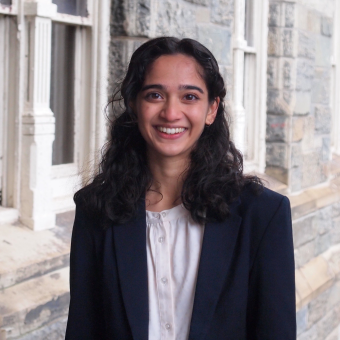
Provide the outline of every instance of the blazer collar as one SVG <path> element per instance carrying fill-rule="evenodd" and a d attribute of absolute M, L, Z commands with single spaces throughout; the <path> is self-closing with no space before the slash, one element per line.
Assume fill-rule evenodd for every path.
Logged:
<path fill-rule="evenodd" d="M 148 304 L 148 288 L 147 265 L 146 240 L 146 222 L 145 201 L 143 198 L 139 203 L 136 218 L 124 224 L 113 226 L 113 233 L 117 262 L 120 285 L 125 308 L 134 340 L 148 340 L 149 309 Z"/>
<path fill-rule="evenodd" d="M 237 208 L 240 203 L 240 198 L 230 205 L 231 213 L 224 222 L 211 222 L 206 224 L 205 228 L 199 265 L 189 339 L 194 340 L 203 339 L 208 331 L 225 279 L 228 273 L 242 218 L 237 214 Z M 148 298 L 147 257 L 146 248 L 146 224 L 145 201 L 144 199 L 139 202 L 137 217 L 125 224 L 113 226 L 114 243 L 116 252 L 119 278 L 121 285 L 123 299 L 134 340 L 148 340 L 148 327 L 149 321 Z"/>
<path fill-rule="evenodd" d="M 189 340 L 195 340 L 204 339 L 209 329 L 218 300 L 222 291 L 223 285 L 230 268 L 231 259 L 234 251 L 240 226 L 242 219 L 237 212 L 237 208 L 240 203 L 240 199 L 230 204 L 230 215 L 222 222 L 210 222 L 206 224 L 204 234 L 198 273 L 196 287 L 192 316 L 189 336 Z"/>

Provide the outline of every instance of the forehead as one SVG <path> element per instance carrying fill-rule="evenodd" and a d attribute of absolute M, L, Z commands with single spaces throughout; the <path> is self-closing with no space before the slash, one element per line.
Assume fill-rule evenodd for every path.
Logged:
<path fill-rule="evenodd" d="M 174 82 L 186 84 L 190 82 L 200 83 L 201 87 L 205 83 L 202 76 L 203 74 L 203 69 L 193 57 L 188 56 L 181 54 L 177 54 L 175 55 L 165 55 L 161 56 L 154 61 L 147 69 L 145 75 L 145 79 L 144 83 L 152 82 L 156 81 L 161 82 Z"/>

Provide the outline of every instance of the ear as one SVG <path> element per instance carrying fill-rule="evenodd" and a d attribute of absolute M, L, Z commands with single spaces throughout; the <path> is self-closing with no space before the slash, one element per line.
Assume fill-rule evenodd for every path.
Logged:
<path fill-rule="evenodd" d="M 133 111 L 135 108 L 135 103 L 132 101 L 130 101 L 128 105 L 129 105 L 129 106 Z"/>
<path fill-rule="evenodd" d="M 205 123 L 207 124 L 205 125 L 211 125 L 214 121 L 216 117 L 220 101 L 220 98 L 218 97 L 216 97 L 212 103 L 209 106 L 208 112 Z"/>

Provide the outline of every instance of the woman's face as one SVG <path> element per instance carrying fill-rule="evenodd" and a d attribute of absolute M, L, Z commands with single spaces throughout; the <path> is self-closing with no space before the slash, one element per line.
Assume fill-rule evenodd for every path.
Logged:
<path fill-rule="evenodd" d="M 191 151 L 203 131 L 205 124 L 211 125 L 215 119 L 219 102 L 219 97 L 211 104 L 208 99 L 208 91 L 204 81 L 200 74 L 201 66 L 191 57 L 180 54 L 175 55 L 164 55 L 155 60 L 146 71 L 144 83 L 133 106 L 137 113 L 139 129 L 147 144 L 148 152 L 152 152 L 156 157 L 189 157 Z"/>

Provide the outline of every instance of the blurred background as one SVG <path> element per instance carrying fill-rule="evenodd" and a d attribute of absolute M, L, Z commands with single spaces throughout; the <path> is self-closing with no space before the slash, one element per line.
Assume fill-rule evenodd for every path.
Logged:
<path fill-rule="evenodd" d="M 100 151 L 107 138 L 106 104 L 117 84 L 121 81 L 132 53 L 141 44 L 151 38 L 165 35 L 197 39 L 212 51 L 218 61 L 227 86 L 233 139 L 245 158 L 245 172 L 252 172 L 265 179 L 268 187 L 288 196 L 291 202 L 296 266 L 296 300 L 298 340 L 340 340 L 340 0 L 50 0 L 0 0 L 0 339 L 41 340 L 63 339 L 69 303 L 68 278 L 69 251 L 74 213 L 73 194 L 91 175 L 100 156 Z"/>

